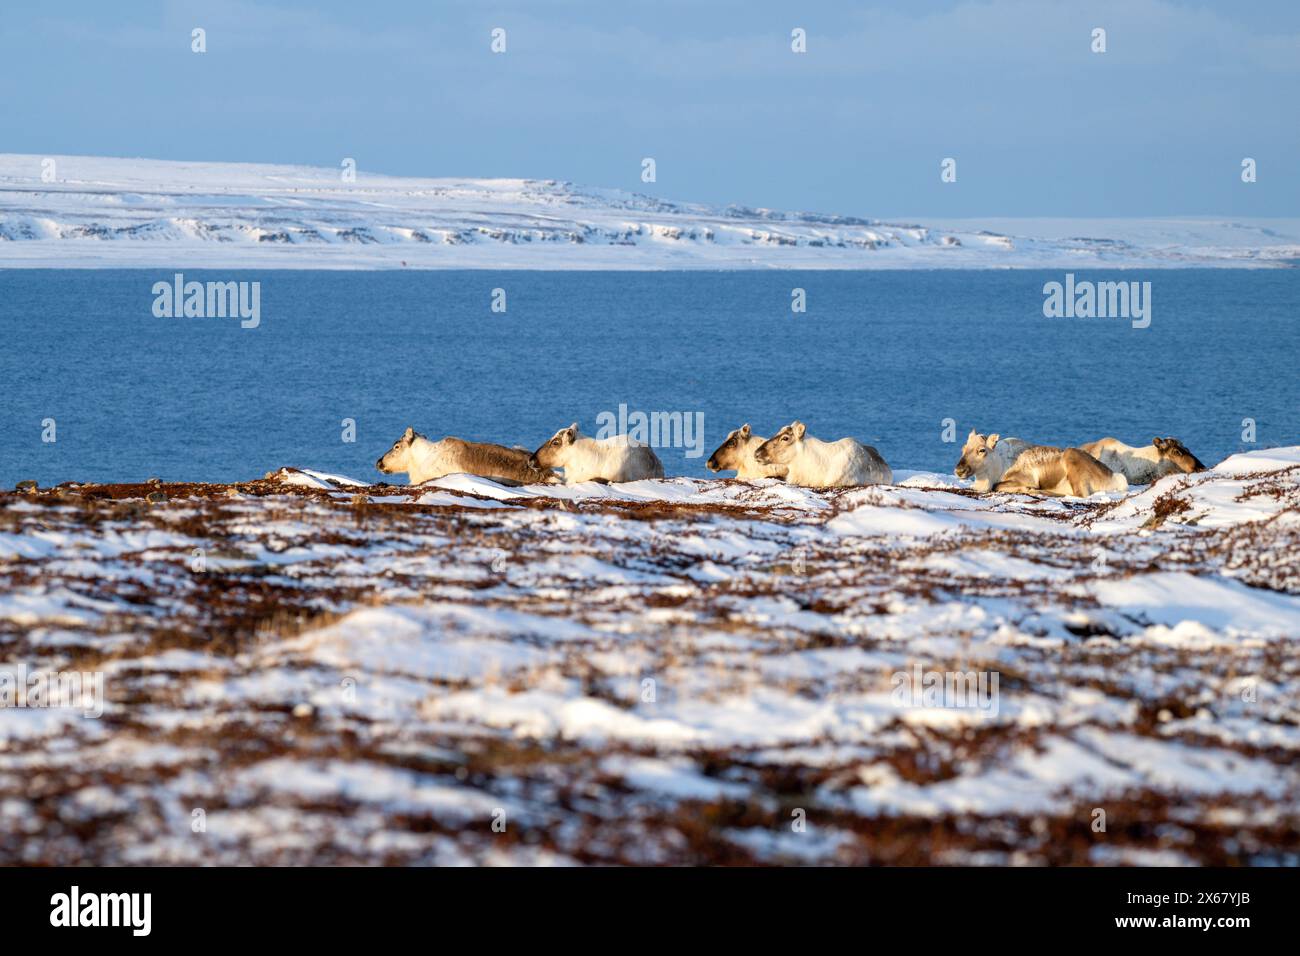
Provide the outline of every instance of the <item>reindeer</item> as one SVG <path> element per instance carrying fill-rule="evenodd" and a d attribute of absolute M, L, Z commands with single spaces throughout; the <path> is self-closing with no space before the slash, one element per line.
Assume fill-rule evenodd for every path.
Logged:
<path fill-rule="evenodd" d="M 1056 447 L 1030 444 L 1015 438 L 1002 439 L 999 434 L 981 435 L 972 429 L 963 448 L 962 455 L 954 470 L 959 478 L 974 477 L 976 491 L 1060 496 L 1071 495 L 1085 497 L 1104 491 L 1127 491 L 1128 484 L 1123 474 L 1117 474 L 1087 453 L 1076 448 L 1061 449 Z"/>
<path fill-rule="evenodd" d="M 376 461 L 376 469 L 384 474 L 407 473 L 411 486 L 450 474 L 462 473 L 488 478 L 506 485 L 557 483 L 561 479 L 553 472 L 530 465 L 530 452 L 521 448 L 509 448 L 496 444 L 472 442 L 453 437 L 446 437 L 435 443 L 409 427 L 390 449 Z"/>
<path fill-rule="evenodd" d="M 586 481 L 621 482 L 664 477 L 664 469 L 656 454 L 649 446 L 633 442 L 626 434 L 603 439 L 594 439 L 582 436 L 575 421 L 569 427 L 558 431 L 531 455 L 530 462 L 533 467 L 544 469 L 563 468 L 565 484 L 575 484 Z"/>
<path fill-rule="evenodd" d="M 787 468 L 783 465 L 761 464 L 755 458 L 755 452 L 767 439 L 751 434 L 751 426 L 747 423 L 729 433 L 725 441 L 712 453 L 705 466 L 711 471 L 736 470 L 736 479 L 749 480 L 771 477 L 786 478 Z"/>
<path fill-rule="evenodd" d="M 810 487 L 846 487 L 870 484 L 893 483 L 892 471 L 874 447 L 864 445 L 851 437 L 832 442 L 824 442 L 807 435 L 804 423 L 795 421 L 781 429 L 776 435 L 761 444 L 753 454 L 758 464 L 786 466 L 786 480 L 792 484 Z"/>
<path fill-rule="evenodd" d="M 1144 447 L 1129 446 L 1113 437 L 1108 437 L 1078 447 L 1114 471 L 1122 473 L 1130 484 L 1148 484 L 1168 474 L 1181 473 L 1194 473 L 1207 470 L 1205 465 L 1185 447 L 1180 440 L 1170 437 L 1153 439 L 1151 445 Z"/>

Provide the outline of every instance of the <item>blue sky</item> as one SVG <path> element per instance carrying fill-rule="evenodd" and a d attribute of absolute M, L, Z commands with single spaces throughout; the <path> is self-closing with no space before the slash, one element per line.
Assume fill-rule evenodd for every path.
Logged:
<path fill-rule="evenodd" d="M 356 157 L 360 169 L 396 174 L 554 178 L 641 190 L 668 198 L 888 217 L 1001 216 L 1300 215 L 1300 3 L 1264 2 L 990 0 L 986 2 L 837 2 L 534 0 L 527 2 L 101 2 L 8 3 L 0 23 L 0 151 L 337 165 L 344 156 Z M 943 157 L 958 159 L 956 184 L 939 182 Z M 507 53 L 488 50 L 493 26 L 507 29 Z M 1259 182 L 1240 182 L 1241 159 L 1257 159 Z M 808 53 L 791 53 L 790 30 L 807 30 Z M 656 158 L 657 183 L 640 182 L 640 160 Z M 1107 53 L 1090 52 L 1092 28 L 1107 29 Z M 207 30 L 207 53 L 190 52 L 190 30 Z"/>

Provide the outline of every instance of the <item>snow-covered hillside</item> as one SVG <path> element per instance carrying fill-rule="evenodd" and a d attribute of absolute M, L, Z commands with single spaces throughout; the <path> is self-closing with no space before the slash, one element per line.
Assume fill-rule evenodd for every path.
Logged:
<path fill-rule="evenodd" d="M 1171 476 L 1133 494 L 1083 501 L 976 494 L 949 476 L 899 472 L 900 485 L 822 492 L 766 482 L 673 479 L 604 486 L 506 488 L 462 475 L 408 489 L 292 469 L 236 485 L 63 486 L 0 498 L 0 662 L 104 676 L 99 720 L 59 707 L 0 708 L 0 863 L 842 863 L 1295 864 L 1300 851 L 1300 447 L 1236 455 L 1205 474 Z M 917 692 L 931 677 L 977 676 L 988 693 L 930 700 Z"/>
<path fill-rule="evenodd" d="M 1300 259 L 1300 220 L 1009 220 L 936 224 L 890 223 L 861 218 L 670 202 L 621 190 L 586 188 L 558 181 L 400 178 L 359 171 L 354 182 L 343 182 L 341 169 L 103 158 L 0 154 L 0 267 L 532 268 L 536 269 L 1154 267 L 1217 265 L 1275 266 Z"/>

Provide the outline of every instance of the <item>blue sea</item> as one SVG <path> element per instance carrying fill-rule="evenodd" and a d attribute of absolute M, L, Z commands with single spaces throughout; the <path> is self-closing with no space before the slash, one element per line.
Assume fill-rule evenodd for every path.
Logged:
<path fill-rule="evenodd" d="M 703 455 L 679 447 L 659 449 L 668 474 L 705 475 L 704 460 L 726 433 L 746 421 L 764 435 L 798 417 L 820 438 L 856 437 L 877 447 L 895 469 L 951 470 L 970 427 L 1063 446 L 1111 435 L 1139 445 L 1158 435 L 1176 435 L 1208 464 L 1244 448 L 1300 443 L 1300 270 L 1078 271 L 1078 280 L 1151 281 L 1151 327 L 1135 330 L 1127 320 L 1044 318 L 1042 286 L 1064 274 L 1032 271 L 760 272 L 425 272 L 185 271 L 185 280 L 260 281 L 260 325 L 246 330 L 236 318 L 155 318 L 153 286 L 173 270 L 0 270 L 0 485 L 37 481 L 242 480 L 288 464 L 379 481 L 373 462 L 409 426 L 435 439 L 447 435 L 534 447 L 574 420 L 592 434 L 603 411 L 703 413 Z M 807 312 L 791 312 L 793 288 L 805 289 Z M 1257 446 L 1242 441 L 1245 418 L 1255 420 Z M 505 289 L 505 313 L 491 311 L 494 289 Z M 957 443 L 945 442 L 945 419 L 954 420 Z"/>

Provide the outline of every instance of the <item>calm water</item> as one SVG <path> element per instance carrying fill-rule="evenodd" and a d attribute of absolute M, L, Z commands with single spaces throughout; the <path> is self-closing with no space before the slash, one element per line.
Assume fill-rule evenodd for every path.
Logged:
<path fill-rule="evenodd" d="M 1121 320 L 1045 319 L 1042 283 L 1064 278 L 1057 272 L 590 273 L 186 271 L 186 279 L 261 281 L 261 326 L 246 331 L 233 319 L 154 318 L 151 284 L 172 274 L 162 270 L 0 270 L 0 483 L 131 480 L 237 480 L 289 464 L 378 479 L 372 463 L 409 424 L 434 438 L 447 434 L 533 447 L 576 418 L 590 434 L 603 410 L 704 412 L 705 456 L 691 459 L 680 448 L 659 451 L 669 473 L 704 475 L 704 459 L 729 430 L 748 420 L 760 434 L 800 417 L 819 438 L 854 436 L 877 446 L 894 467 L 952 470 L 958 447 L 942 442 L 941 421 L 953 417 L 960 437 L 971 427 L 1067 445 L 1112 434 L 1135 444 L 1165 433 L 1181 437 L 1207 463 L 1241 448 L 1241 419 L 1257 420 L 1259 446 L 1300 442 L 1300 270 L 1080 272 L 1079 279 L 1151 280 L 1154 321 L 1142 331 Z M 807 314 L 789 310 L 793 287 L 807 290 Z M 492 288 L 507 292 L 507 313 L 489 311 Z M 57 442 L 41 442 L 43 418 L 57 422 Z M 344 418 L 356 420 L 356 443 L 341 441 Z"/>

